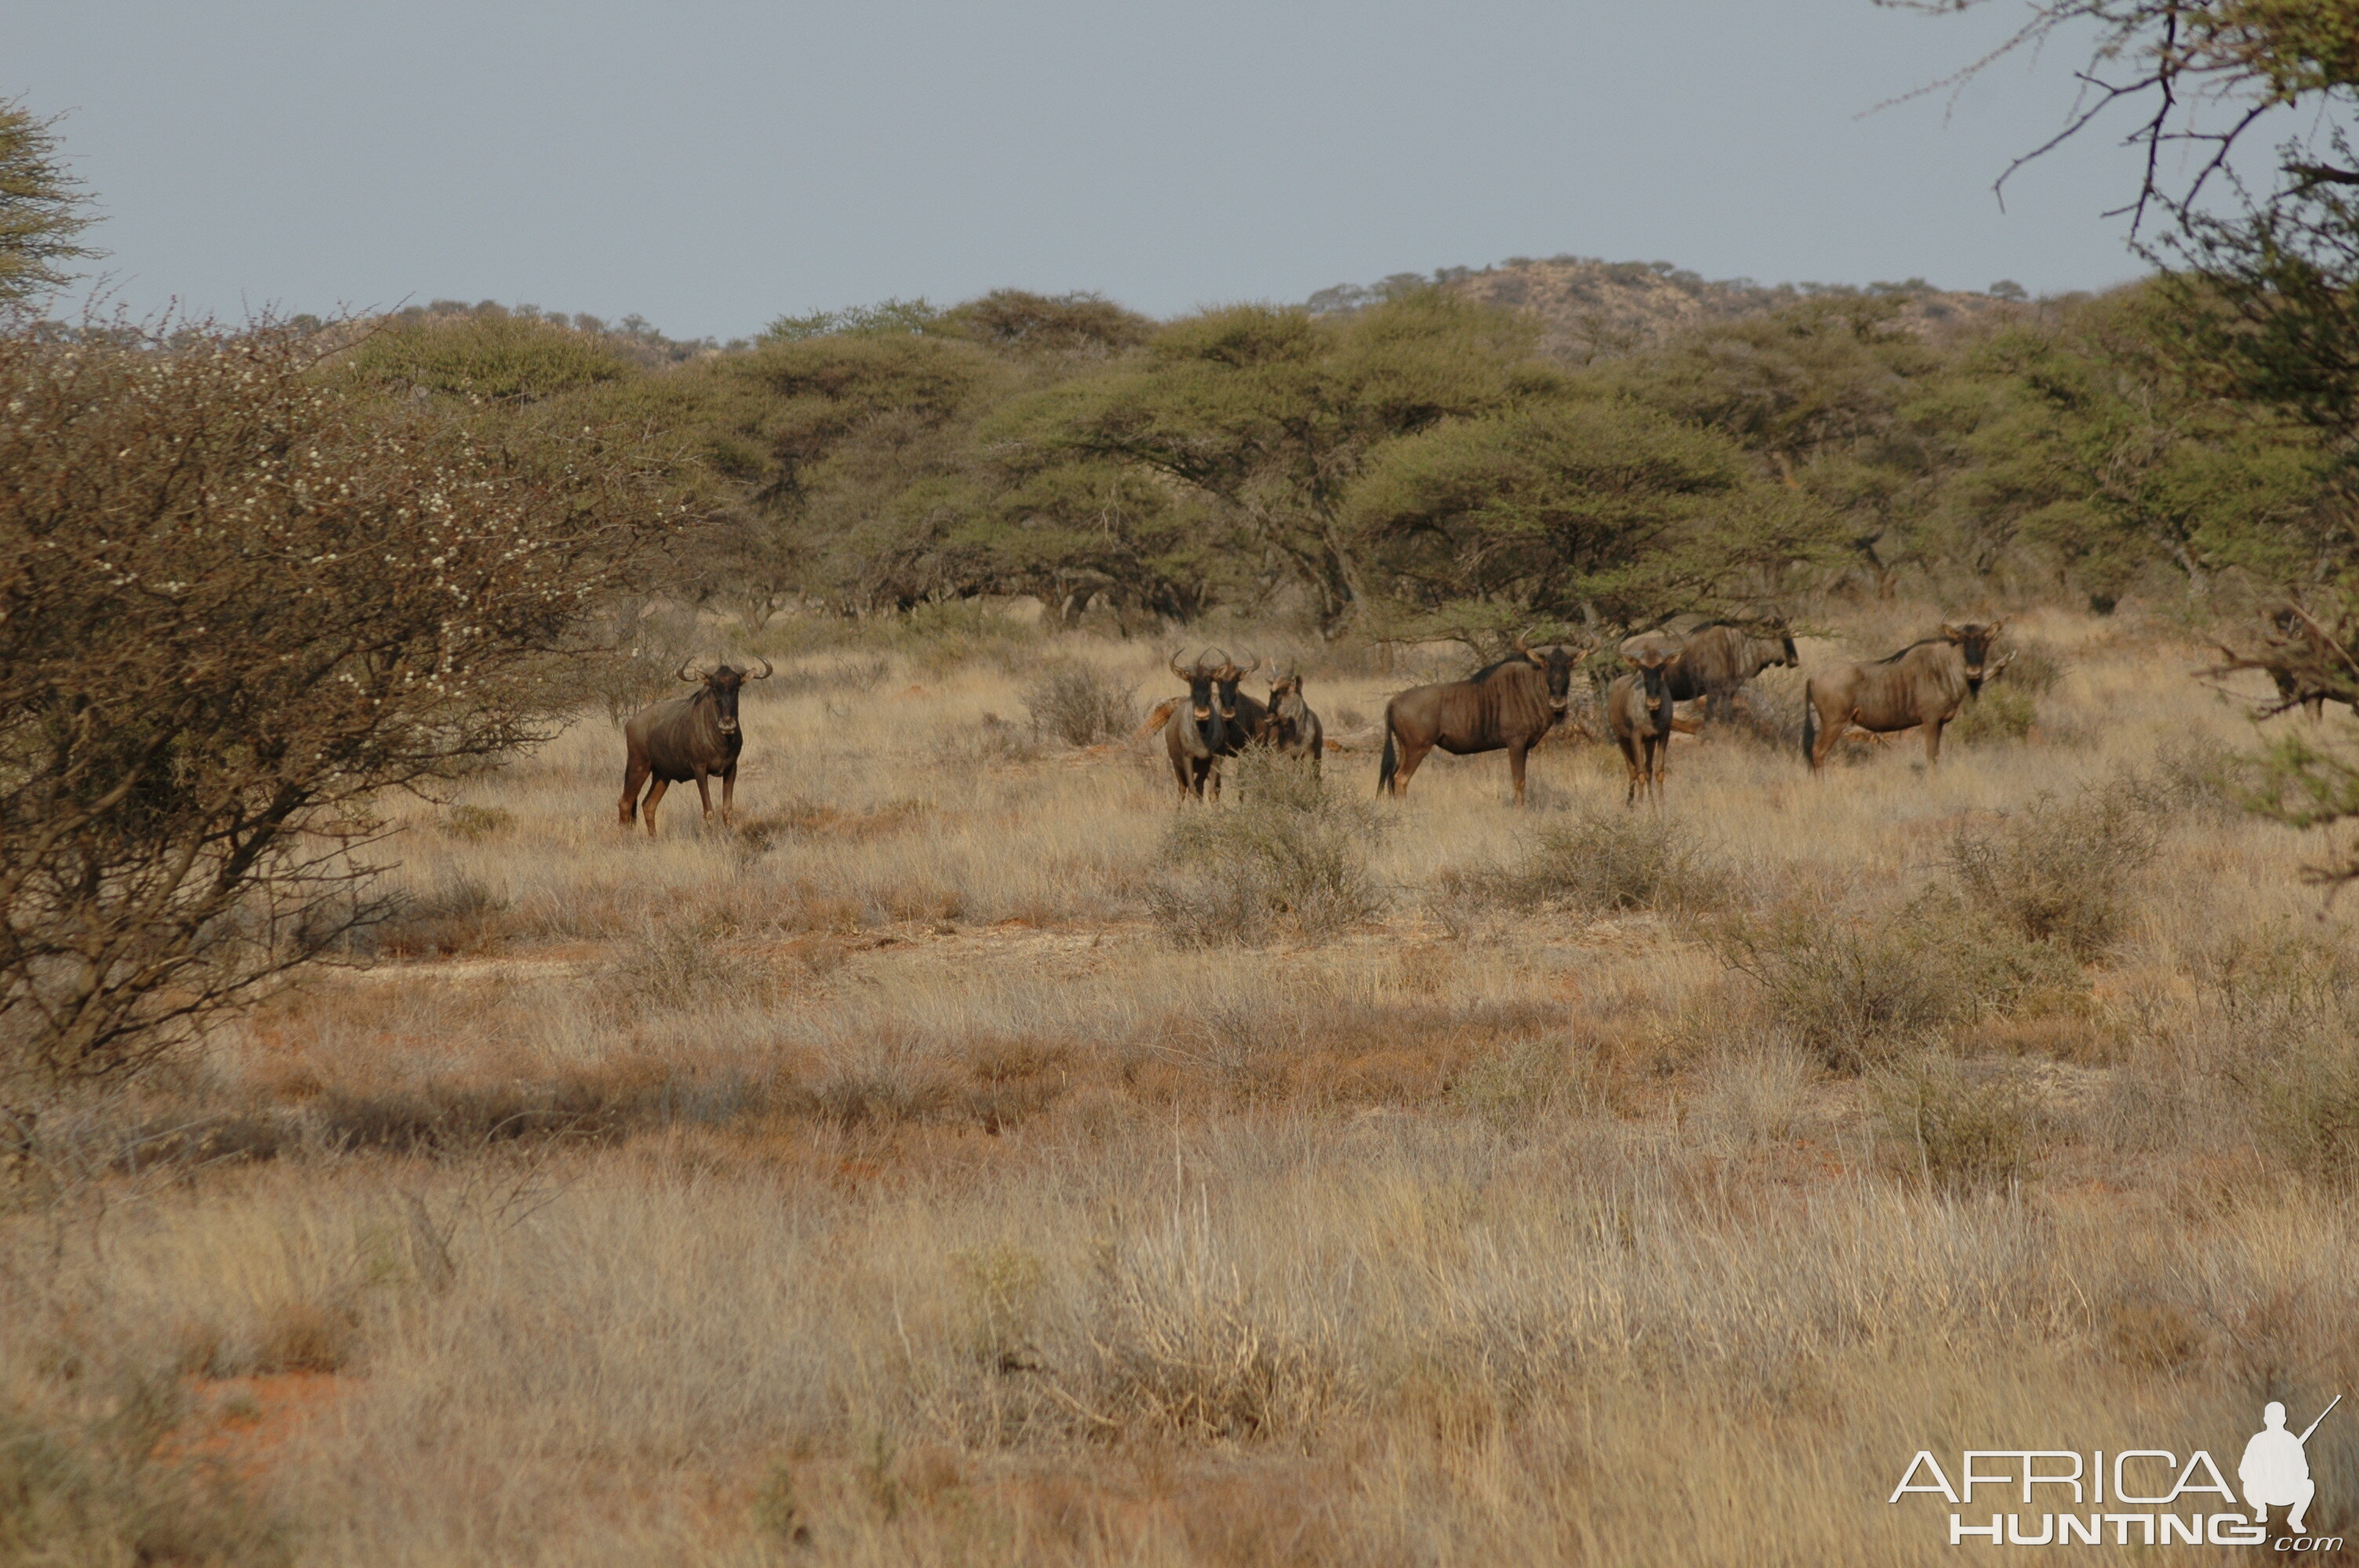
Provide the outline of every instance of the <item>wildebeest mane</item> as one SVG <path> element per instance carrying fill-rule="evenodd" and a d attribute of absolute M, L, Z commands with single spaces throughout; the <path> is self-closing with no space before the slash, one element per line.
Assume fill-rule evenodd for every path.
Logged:
<path fill-rule="evenodd" d="M 1468 684 L 1481 683 L 1504 668 L 1518 665 L 1530 666 L 1530 660 L 1523 654 L 1513 654 L 1490 665 L 1484 666 L 1464 678 Z"/>

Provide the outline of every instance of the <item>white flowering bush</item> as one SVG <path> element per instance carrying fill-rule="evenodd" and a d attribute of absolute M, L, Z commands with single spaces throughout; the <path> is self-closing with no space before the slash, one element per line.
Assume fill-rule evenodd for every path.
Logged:
<path fill-rule="evenodd" d="M 451 779 L 540 734 L 560 689 L 551 678 L 586 617 L 662 525 L 662 462 L 592 430 L 503 422 L 369 396 L 321 365 L 321 338 L 266 329 L 43 341 L 29 332 L 0 335 L 0 1141 L 47 1085 L 134 1071 L 179 1033 L 174 1026 L 230 1002 L 370 915 L 357 853 L 381 832 L 375 803 L 387 789 Z"/>

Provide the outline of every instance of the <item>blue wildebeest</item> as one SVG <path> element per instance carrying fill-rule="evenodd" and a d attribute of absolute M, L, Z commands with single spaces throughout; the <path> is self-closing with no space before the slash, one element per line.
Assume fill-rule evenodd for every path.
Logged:
<path fill-rule="evenodd" d="M 1167 751 L 1183 806 L 1190 796 L 1204 800 L 1208 784 L 1213 799 L 1219 795 L 1218 762 L 1226 752 L 1227 733 L 1214 682 L 1220 668 L 1201 654 L 1192 665 L 1182 667 L 1175 654 L 1168 663 L 1171 673 L 1189 687 L 1189 696 L 1172 705 L 1163 724 Z"/>
<path fill-rule="evenodd" d="M 1462 681 L 1417 687 L 1397 694 L 1386 703 L 1379 793 L 1400 795 L 1424 757 L 1436 746 L 1456 756 L 1506 749 L 1516 805 L 1524 804 L 1527 753 L 1565 716 L 1575 654 L 1561 645 L 1534 652 L 1517 638 L 1513 654 Z"/>
<path fill-rule="evenodd" d="M 1240 665 L 1223 650 L 1215 649 L 1223 659 L 1213 674 L 1216 698 L 1223 723 L 1224 734 L 1220 756 L 1236 756 L 1245 746 L 1267 742 L 1271 724 L 1269 709 L 1258 700 L 1239 692 L 1240 682 L 1259 668 L 1263 660 L 1256 654 L 1248 665 Z M 1217 795 L 1218 778 L 1213 784 Z"/>
<path fill-rule="evenodd" d="M 1922 726 L 1929 765 L 1938 764 L 1942 730 L 1989 677 L 2011 661 L 2012 654 L 1993 664 L 1990 657 L 2004 622 L 1943 624 L 1938 635 L 1912 644 L 1880 660 L 1834 665 L 1810 676 L 1805 690 L 1804 748 L 1815 771 L 1852 725 L 1873 733 L 1886 733 Z"/>
<path fill-rule="evenodd" d="M 1635 639 L 1624 645 L 1624 656 L 1635 666 L 1632 672 L 1616 677 L 1609 687 L 1605 705 L 1607 723 L 1630 771 L 1625 806 L 1634 806 L 1642 791 L 1659 803 L 1664 774 L 1664 758 L 1673 729 L 1673 700 L 1669 674 L 1678 657 L 1677 648 L 1648 639 Z"/>
<path fill-rule="evenodd" d="M 1290 666 L 1274 676 L 1268 705 L 1269 743 L 1282 755 L 1297 761 L 1308 760 L 1314 773 L 1319 771 L 1324 748 L 1323 727 L 1319 716 L 1306 704 L 1301 676 Z"/>
<path fill-rule="evenodd" d="M 652 776 L 644 805 L 644 820 L 649 836 L 656 834 L 656 808 L 670 784 L 694 780 L 708 821 L 712 810 L 708 779 L 718 773 L 723 784 L 722 820 L 727 826 L 734 805 L 734 786 L 744 741 L 739 723 L 739 693 L 745 681 L 769 677 L 773 667 L 764 659 L 762 671 L 753 675 L 723 662 L 702 676 L 692 676 L 684 663 L 675 678 L 701 681 L 701 688 L 690 696 L 655 703 L 634 715 L 625 727 L 627 757 L 625 778 L 619 812 L 621 825 L 627 827 L 640 812 L 639 793 Z"/>
<path fill-rule="evenodd" d="M 1799 658 L 1792 635 L 1780 628 L 1769 638 L 1756 637 L 1734 624 L 1712 623 L 1687 635 L 1665 673 L 1673 702 L 1703 699 L 1705 719 L 1732 720 L 1734 695 L 1764 669 L 1772 666 L 1799 667 Z"/>

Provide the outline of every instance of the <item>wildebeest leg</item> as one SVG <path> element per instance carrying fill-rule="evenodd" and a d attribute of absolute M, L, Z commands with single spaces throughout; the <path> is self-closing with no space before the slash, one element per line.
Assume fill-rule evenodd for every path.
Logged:
<path fill-rule="evenodd" d="M 1392 793 L 1397 795 L 1405 795 L 1409 780 L 1431 749 L 1430 744 L 1405 743 L 1401 746 L 1399 768 L 1392 782 Z"/>
<path fill-rule="evenodd" d="M 694 771 L 694 780 L 699 792 L 703 818 L 709 822 L 712 815 L 712 806 L 707 772 L 701 768 Z"/>
<path fill-rule="evenodd" d="M 1214 758 L 1205 764 L 1210 801 L 1216 802 L 1221 798 L 1222 773 L 1219 758 Z"/>
<path fill-rule="evenodd" d="M 1942 730 L 1948 719 L 1937 719 L 1928 721 L 1924 726 L 1926 741 L 1927 760 L 1929 766 L 1937 766 L 1939 762 Z"/>
<path fill-rule="evenodd" d="M 1643 776 L 1642 764 L 1636 737 L 1616 735 L 1616 743 L 1624 757 L 1628 775 L 1627 787 L 1625 791 L 1625 808 L 1635 806 Z"/>
<path fill-rule="evenodd" d="M 1663 782 L 1667 775 L 1667 759 L 1670 738 L 1669 733 L 1650 738 L 1647 743 L 1648 769 L 1648 794 L 1654 804 L 1659 807 L 1663 797 Z"/>
<path fill-rule="evenodd" d="M 1526 784 L 1526 766 L 1529 742 L 1512 743 L 1508 749 L 1515 805 L 1519 807 L 1525 804 Z"/>
<path fill-rule="evenodd" d="M 647 784 L 648 768 L 635 761 L 626 765 L 626 774 L 619 809 L 619 825 L 627 827 L 637 818 L 638 796 Z"/>
<path fill-rule="evenodd" d="M 1806 692 L 1807 717 L 1814 717 L 1818 724 L 1818 731 L 1810 752 L 1810 764 L 1814 772 L 1819 770 L 1851 726 L 1852 715 L 1848 712 L 1829 712 L 1818 707 L 1812 695 Z"/>
<path fill-rule="evenodd" d="M 656 808 L 669 786 L 669 781 L 658 776 L 645 799 L 642 814 L 647 834 L 652 838 L 656 836 Z"/>
<path fill-rule="evenodd" d="M 1191 761 L 1184 756 L 1170 756 L 1169 760 L 1175 777 L 1178 792 L 1178 802 L 1181 806 L 1186 804 L 1191 793 Z"/>
<path fill-rule="evenodd" d="M 722 816 L 724 827 L 731 825 L 734 807 L 734 786 L 737 773 L 737 764 L 733 761 L 723 773 L 723 797 Z"/>

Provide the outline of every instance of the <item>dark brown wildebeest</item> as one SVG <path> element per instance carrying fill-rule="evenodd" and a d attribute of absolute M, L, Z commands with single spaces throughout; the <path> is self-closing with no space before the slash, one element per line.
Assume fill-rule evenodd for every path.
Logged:
<path fill-rule="evenodd" d="M 1189 686 L 1189 696 L 1172 706 L 1163 725 L 1167 752 L 1178 785 L 1180 802 L 1184 805 L 1191 795 L 1201 801 L 1209 783 L 1214 799 L 1218 799 L 1218 765 L 1227 737 L 1215 687 L 1215 677 L 1219 668 L 1201 654 L 1191 666 L 1182 666 L 1174 654 L 1168 664 L 1172 674 Z"/>
<path fill-rule="evenodd" d="M 1315 774 L 1320 769 L 1324 747 L 1323 726 L 1318 714 L 1306 704 L 1301 676 L 1289 667 L 1274 677 L 1268 704 L 1269 742 L 1281 755 L 1295 760 L 1308 760 Z"/>
<path fill-rule="evenodd" d="M 695 781 L 707 820 L 713 813 L 708 779 L 717 773 L 723 784 L 722 820 L 728 825 L 734 806 L 734 786 L 744 741 L 739 723 L 739 695 L 745 680 L 766 678 L 774 672 L 766 659 L 756 675 L 721 663 L 702 676 L 691 676 L 684 663 L 675 678 L 701 681 L 701 688 L 689 697 L 655 703 L 634 715 L 625 725 L 626 774 L 619 811 L 621 825 L 627 827 L 640 812 L 639 793 L 652 776 L 644 805 L 644 822 L 651 838 L 656 832 L 655 810 L 671 784 Z"/>
<path fill-rule="evenodd" d="M 1810 676 L 1805 691 L 1804 747 L 1813 770 L 1820 768 L 1836 743 L 1852 725 L 1875 734 L 1923 727 L 1929 765 L 1938 764 L 1942 730 L 1988 678 L 2010 661 L 1990 662 L 2003 622 L 1943 624 L 1937 636 L 1919 642 L 1880 660 L 1835 665 Z"/>
<path fill-rule="evenodd" d="M 1386 705 L 1379 793 L 1400 795 L 1424 757 L 1436 746 L 1456 756 L 1507 749 L 1516 804 L 1525 802 L 1527 753 L 1566 713 L 1575 654 L 1561 645 L 1534 652 L 1517 639 L 1514 655 L 1478 671 L 1466 680 L 1417 687 L 1396 695 Z"/>
<path fill-rule="evenodd" d="M 1665 757 L 1673 730 L 1673 700 L 1668 674 L 1679 656 L 1674 647 L 1652 639 L 1634 639 L 1624 646 L 1624 654 L 1635 670 L 1615 678 L 1609 687 L 1605 705 L 1607 724 L 1630 770 L 1625 806 L 1635 806 L 1641 792 L 1660 802 Z"/>
<path fill-rule="evenodd" d="M 1249 745 L 1266 742 L 1270 728 L 1270 710 L 1256 698 L 1239 693 L 1240 682 L 1259 668 L 1263 660 L 1256 654 L 1248 665 L 1239 665 L 1221 649 L 1223 662 L 1213 672 L 1215 694 L 1223 725 L 1223 739 L 1219 756 L 1234 756 Z M 1217 798 L 1218 782 L 1216 777 L 1213 787 Z"/>
<path fill-rule="evenodd" d="M 1768 638 L 1756 637 L 1738 626 L 1717 622 L 1700 629 L 1685 639 L 1675 660 L 1665 670 L 1673 701 L 1703 700 L 1706 719 L 1733 720 L 1734 695 L 1746 684 L 1770 666 L 1799 667 L 1799 658 L 1792 635 L 1782 631 Z"/>

